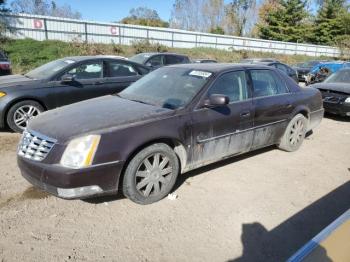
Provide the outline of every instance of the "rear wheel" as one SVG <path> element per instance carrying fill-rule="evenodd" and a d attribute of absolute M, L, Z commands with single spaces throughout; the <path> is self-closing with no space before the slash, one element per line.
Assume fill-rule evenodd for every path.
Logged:
<path fill-rule="evenodd" d="M 10 108 L 7 115 L 7 123 L 10 128 L 11 129 L 15 132 L 17 132 L 22 133 L 27 126 L 29 121 L 30 120 L 35 117 L 39 115 L 40 113 L 44 111 L 44 109 L 38 102 L 30 100 L 26 100 L 17 103 Z"/>
<path fill-rule="evenodd" d="M 279 148 L 286 151 L 290 152 L 298 150 L 304 140 L 307 128 L 307 119 L 301 114 L 297 114 L 290 122 L 287 127 L 279 145 Z"/>
<path fill-rule="evenodd" d="M 134 156 L 134 157 L 129 163 L 126 169 L 123 182 L 123 192 L 126 197 L 139 204 L 150 204 L 160 200 L 166 196 L 170 192 L 174 185 L 179 172 L 179 161 L 173 149 L 167 145 L 162 143 L 156 143 L 142 150 Z"/>

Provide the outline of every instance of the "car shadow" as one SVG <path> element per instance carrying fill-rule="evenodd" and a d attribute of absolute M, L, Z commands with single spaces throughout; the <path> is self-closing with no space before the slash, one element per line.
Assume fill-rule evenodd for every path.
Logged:
<path fill-rule="evenodd" d="M 244 154 L 239 156 L 233 157 L 205 166 L 183 174 L 179 175 L 178 179 L 172 191 L 173 192 L 177 190 L 181 186 L 185 183 L 188 178 L 196 176 L 214 169 L 236 162 L 244 160 L 262 153 L 270 151 L 276 148 L 274 145 L 269 147 L 265 148 Z M 117 194 L 113 195 L 109 195 L 84 199 L 81 201 L 92 204 L 101 204 L 107 202 L 112 202 L 118 200 L 124 199 L 125 198 L 120 187 Z"/>
<path fill-rule="evenodd" d="M 221 167 L 234 163 L 245 160 L 260 154 L 268 152 L 272 150 L 276 149 L 276 146 L 270 146 L 268 147 L 249 152 L 238 156 L 234 156 L 218 162 L 201 167 L 183 174 L 180 174 L 174 187 L 172 191 L 173 192 L 177 190 L 181 185 L 185 183 L 188 178 L 194 177 L 201 174 Z"/>
<path fill-rule="evenodd" d="M 99 196 L 91 198 L 84 199 L 80 200 L 86 203 L 93 204 L 99 204 L 111 202 L 127 198 L 123 195 L 123 194 L 121 190 L 118 190 L 118 193 L 116 194 L 107 195 Z"/>
<path fill-rule="evenodd" d="M 325 117 L 329 119 L 330 119 L 341 122 L 350 122 L 350 117 L 343 116 L 327 113 L 325 113 L 324 116 Z"/>
<path fill-rule="evenodd" d="M 290 257 L 304 245 L 331 223 L 350 208 L 350 181 L 349 181 L 329 193 L 311 204 L 286 220 L 276 227 L 269 231 L 259 222 L 250 223 L 242 225 L 242 232 L 241 239 L 243 247 L 243 253 L 241 257 L 229 260 L 231 262 L 239 262 L 262 261 L 266 262 L 279 261 L 285 261 Z M 326 250 L 318 246 L 318 255 L 323 259 L 313 261 L 331 261 L 327 256 Z"/>

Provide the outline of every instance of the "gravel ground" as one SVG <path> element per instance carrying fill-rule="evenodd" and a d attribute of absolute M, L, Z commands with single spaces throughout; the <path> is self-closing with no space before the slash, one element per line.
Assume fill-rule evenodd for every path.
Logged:
<path fill-rule="evenodd" d="M 324 119 L 321 125 L 307 138 L 299 151 L 292 153 L 283 152 L 272 147 L 231 159 L 199 169 L 181 176 L 174 192 L 179 196 L 176 200 L 165 199 L 152 205 L 144 206 L 137 205 L 121 196 L 101 198 L 87 201 L 74 200 L 69 201 L 56 198 L 34 188 L 22 178 L 16 164 L 16 145 L 20 135 L 3 132 L 0 135 L 0 261 L 216 261 L 283 261 L 338 216 L 350 208 L 350 120 L 342 118 L 329 117 Z"/>

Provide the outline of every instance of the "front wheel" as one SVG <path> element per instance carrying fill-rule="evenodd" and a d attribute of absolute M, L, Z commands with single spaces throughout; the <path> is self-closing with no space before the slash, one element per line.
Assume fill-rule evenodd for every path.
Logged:
<path fill-rule="evenodd" d="M 15 132 L 22 133 L 27 126 L 29 121 L 33 118 L 37 116 L 42 112 L 44 111 L 44 109 L 38 102 L 30 100 L 25 100 L 27 101 L 22 101 L 15 104 L 9 109 L 7 116 L 7 123 L 10 129 L 14 131 Z"/>
<path fill-rule="evenodd" d="M 286 151 L 291 152 L 295 151 L 299 149 L 304 140 L 307 129 L 307 125 L 308 123 L 306 118 L 301 114 L 297 114 L 290 122 L 287 127 L 279 145 L 279 148 Z"/>
<path fill-rule="evenodd" d="M 135 155 L 128 165 L 126 169 L 123 181 L 123 192 L 126 197 L 136 203 L 145 205 L 153 203 L 162 199 L 171 191 L 176 181 L 179 171 L 179 161 L 173 149 L 167 145 L 162 143 L 157 143 L 145 148 Z"/>

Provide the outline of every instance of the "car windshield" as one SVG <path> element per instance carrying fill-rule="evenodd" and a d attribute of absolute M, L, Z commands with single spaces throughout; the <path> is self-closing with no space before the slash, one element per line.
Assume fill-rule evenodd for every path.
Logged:
<path fill-rule="evenodd" d="M 333 74 L 327 78 L 324 82 L 331 83 L 350 83 L 350 69 L 346 69 L 348 70 L 341 70 Z"/>
<path fill-rule="evenodd" d="M 45 79 L 49 78 L 59 71 L 64 68 L 68 65 L 74 63 L 75 63 L 75 61 L 67 59 L 59 59 L 61 60 L 56 60 L 43 65 L 31 71 L 24 75 L 26 76 L 33 79 Z"/>
<path fill-rule="evenodd" d="M 145 61 L 150 57 L 152 56 L 149 54 L 138 54 L 134 56 L 133 55 L 130 59 L 129 57 L 129 60 L 137 63 L 144 64 Z"/>
<path fill-rule="evenodd" d="M 210 72 L 185 68 L 177 68 L 171 67 L 169 68 L 161 68 L 150 73 L 136 82 L 120 93 L 118 95 L 123 98 L 136 101 L 143 103 L 159 106 L 170 109 L 177 109 L 186 106 L 206 83 L 213 74 Z"/>

